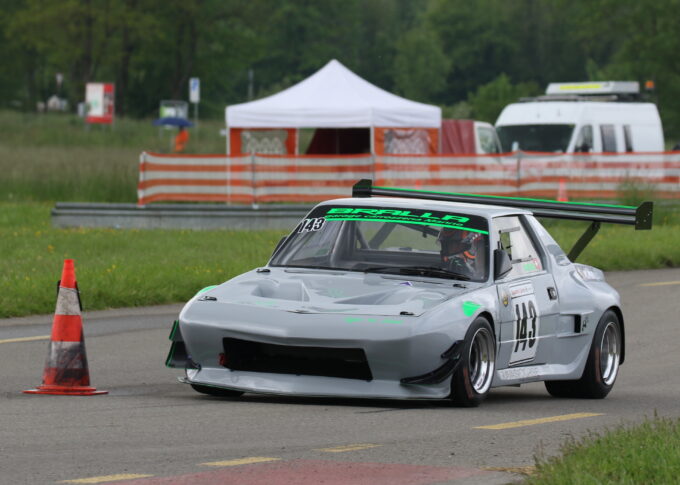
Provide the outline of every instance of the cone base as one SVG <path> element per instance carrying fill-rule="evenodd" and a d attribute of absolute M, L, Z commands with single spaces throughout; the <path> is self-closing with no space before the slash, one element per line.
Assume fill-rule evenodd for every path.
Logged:
<path fill-rule="evenodd" d="M 23 393 L 32 394 L 66 395 L 79 395 L 83 396 L 107 394 L 109 391 L 97 391 L 96 388 L 85 386 L 70 386 L 48 385 L 37 386 L 37 389 L 28 390 L 24 390 Z"/>

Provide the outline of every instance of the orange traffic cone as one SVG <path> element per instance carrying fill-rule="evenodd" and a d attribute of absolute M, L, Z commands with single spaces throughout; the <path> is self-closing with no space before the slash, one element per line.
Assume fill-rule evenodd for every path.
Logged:
<path fill-rule="evenodd" d="M 89 395 L 105 394 L 109 391 L 98 391 L 90 385 L 89 372 L 85 349 L 81 316 L 80 298 L 75 277 L 74 263 L 73 259 L 66 259 L 64 263 L 61 279 L 59 283 L 57 302 L 53 323 L 49 348 L 43 376 L 43 383 L 35 389 L 23 391 L 32 394 Z"/>
<path fill-rule="evenodd" d="M 557 200 L 561 202 L 567 202 L 569 201 L 567 193 L 566 183 L 564 178 L 560 178 L 559 183 L 558 189 Z"/>

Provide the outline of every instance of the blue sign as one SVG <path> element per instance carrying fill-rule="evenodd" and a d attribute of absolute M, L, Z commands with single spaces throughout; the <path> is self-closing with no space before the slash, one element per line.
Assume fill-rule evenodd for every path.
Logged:
<path fill-rule="evenodd" d="M 198 103 L 200 100 L 200 78 L 190 78 L 189 83 L 189 101 L 192 103 Z"/>

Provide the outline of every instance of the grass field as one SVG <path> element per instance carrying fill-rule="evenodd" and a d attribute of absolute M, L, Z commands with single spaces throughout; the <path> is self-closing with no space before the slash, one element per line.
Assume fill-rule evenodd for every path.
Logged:
<path fill-rule="evenodd" d="M 168 152 L 172 138 L 176 132 L 152 126 L 152 120 L 119 119 L 113 126 L 86 126 L 83 120 L 73 115 L 61 114 L 30 115 L 0 110 L 0 200 L 112 202 L 137 202 L 138 167 L 140 152 L 145 151 Z M 200 122 L 197 128 L 191 128 L 191 136 L 187 149 L 187 153 L 225 153 L 225 138 L 219 134 L 225 123 L 213 120 Z"/>
<path fill-rule="evenodd" d="M 51 227 L 50 214 L 52 203 L 0 203 L 0 285 L 4 290 L 0 296 L 0 318 L 42 313 L 48 314 L 54 311 L 57 281 L 60 277 L 64 258 L 75 258 L 77 278 L 85 310 L 146 305 L 185 301 L 203 287 L 222 282 L 236 275 L 266 263 L 271 252 L 282 235 L 282 231 L 217 231 L 76 229 L 56 229 Z"/>
<path fill-rule="evenodd" d="M 680 420 L 655 417 L 635 426 L 621 426 L 601 434 L 594 433 L 579 440 L 571 439 L 562 446 L 562 456 L 551 458 L 537 458 L 537 472 L 523 483 L 526 485 L 601 485 L 616 484 L 625 485 L 648 484 L 673 484 L 678 482 L 680 475 Z"/>
<path fill-rule="evenodd" d="M 658 222 L 651 231 L 636 231 L 630 226 L 603 225 L 599 232 L 578 258 L 578 262 L 591 265 L 607 271 L 659 268 L 680 266 L 680 212 L 676 209 L 665 216 L 666 222 Z M 588 224 L 584 223 L 542 220 L 550 233 L 567 253 L 582 234 Z"/>

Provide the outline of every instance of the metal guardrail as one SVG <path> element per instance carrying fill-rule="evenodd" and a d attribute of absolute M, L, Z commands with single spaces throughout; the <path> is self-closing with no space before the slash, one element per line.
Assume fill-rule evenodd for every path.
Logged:
<path fill-rule="evenodd" d="M 257 229 L 278 229 L 291 230 L 311 209 L 311 205 L 278 204 L 255 207 L 248 205 L 190 204 L 157 204 L 141 206 L 131 203 L 81 203 L 57 202 L 51 213 L 53 226 L 62 228 L 71 227 L 89 227 L 131 229 L 176 229 L 215 230 L 232 229 L 236 230 Z"/>

